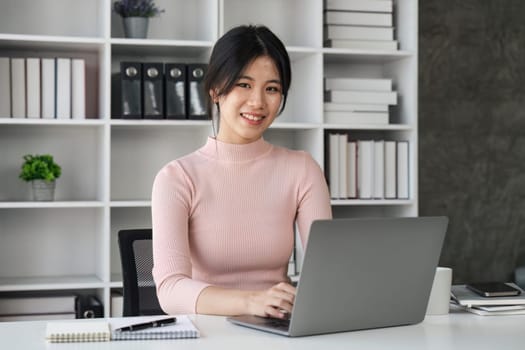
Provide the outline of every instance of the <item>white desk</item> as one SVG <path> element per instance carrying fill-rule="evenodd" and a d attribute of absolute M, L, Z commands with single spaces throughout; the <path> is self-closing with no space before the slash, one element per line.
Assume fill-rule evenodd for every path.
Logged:
<path fill-rule="evenodd" d="M 233 325 L 226 321 L 224 317 L 196 315 L 191 317 L 201 332 L 201 339 L 191 339 L 138 341 L 113 341 L 109 342 L 53 344 L 47 343 L 44 338 L 46 321 L 0 323 L 0 345 L 1 349 L 29 350 L 52 349 L 67 350 L 74 349 L 121 350 L 159 350 L 164 349 L 205 350 L 209 349 L 254 350 L 272 350 L 289 349 L 312 350 L 329 350 L 336 349 L 347 350 L 356 349 L 363 350 L 378 349 L 398 350 L 448 349 L 501 350 L 525 349 L 525 315 L 517 316 L 480 316 L 466 313 L 457 312 L 444 316 L 427 316 L 424 322 L 416 325 L 297 338 L 288 338 Z"/>

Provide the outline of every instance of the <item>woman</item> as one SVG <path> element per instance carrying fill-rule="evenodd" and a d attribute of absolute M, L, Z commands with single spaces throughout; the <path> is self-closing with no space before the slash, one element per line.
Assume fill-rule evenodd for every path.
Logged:
<path fill-rule="evenodd" d="M 217 41 L 211 55 L 205 82 L 212 106 L 216 107 L 219 115 L 219 129 L 215 138 L 210 137 L 205 145 L 197 151 L 169 163 L 155 177 L 152 194 L 153 249 L 154 264 L 153 273 L 160 305 L 167 314 L 196 313 L 223 315 L 249 314 L 283 318 L 292 310 L 295 292 L 287 276 L 288 261 L 293 248 L 295 223 L 304 247 L 312 220 L 332 218 L 328 189 L 321 169 L 308 153 L 272 146 L 263 139 L 264 132 L 284 108 L 291 79 L 290 62 L 284 44 L 265 26 L 241 26 L 232 29 Z"/>

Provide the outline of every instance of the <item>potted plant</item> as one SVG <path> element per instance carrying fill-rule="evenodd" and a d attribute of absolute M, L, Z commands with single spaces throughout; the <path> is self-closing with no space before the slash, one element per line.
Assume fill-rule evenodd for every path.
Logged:
<path fill-rule="evenodd" d="M 165 10 L 158 7 L 153 0 L 118 0 L 113 3 L 113 11 L 122 17 L 124 26 L 125 36 L 129 38 L 146 38 L 147 36 L 149 18 L 160 16 Z"/>
<path fill-rule="evenodd" d="M 48 154 L 40 155 L 28 155 L 23 156 L 24 162 L 21 168 L 21 172 L 19 176 L 22 180 L 33 183 L 32 184 L 33 199 L 39 201 L 50 201 L 54 200 L 55 180 L 61 176 L 61 167 L 54 161 L 53 156 Z"/>

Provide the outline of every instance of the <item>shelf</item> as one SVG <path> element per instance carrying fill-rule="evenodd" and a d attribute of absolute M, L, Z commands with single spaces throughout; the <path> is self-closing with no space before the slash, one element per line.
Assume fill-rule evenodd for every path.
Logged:
<path fill-rule="evenodd" d="M 65 119 L 55 119 L 21 118 L 0 118 L 0 124 L 13 125 L 54 125 L 77 126 L 95 126 L 104 125 L 105 121 L 101 119 L 85 119 L 81 120 Z"/>
<path fill-rule="evenodd" d="M 410 199 L 394 199 L 390 200 L 386 199 L 332 199 L 331 204 L 335 206 L 385 206 L 406 205 L 411 205 L 415 204 L 415 201 Z"/>
<path fill-rule="evenodd" d="M 102 280 L 95 276 L 63 276 L 61 277 L 36 277 L 14 278 L 0 278 L 0 292 L 9 291 L 49 290 L 64 290 L 87 289 L 105 288 L 105 284 Z"/>
<path fill-rule="evenodd" d="M 211 120 L 172 120 L 164 119 L 160 120 L 148 119 L 111 119 L 110 124 L 115 127 L 130 126 L 140 127 L 147 126 L 158 126 L 191 127 L 211 127 Z"/>
<path fill-rule="evenodd" d="M 124 208 L 151 207 L 151 201 L 143 200 L 144 201 L 139 200 L 133 201 L 134 200 L 131 200 L 127 201 L 112 201 L 110 204 L 112 208 Z"/>
<path fill-rule="evenodd" d="M 3 201 L 5 202 L 0 201 L 0 209 L 12 209 L 35 208 L 99 208 L 104 207 L 104 202 L 96 201 L 58 201 L 46 202 L 24 201 L 13 201 L 15 202 Z"/>
<path fill-rule="evenodd" d="M 326 63 L 350 63 L 354 62 L 361 63 L 385 63 L 404 59 L 416 56 L 415 54 L 409 51 L 405 51 L 401 50 L 397 51 L 364 50 L 332 48 L 323 48 L 322 51 Z"/>
<path fill-rule="evenodd" d="M 408 131 L 412 131 L 415 129 L 412 125 L 402 124 L 390 124 L 386 125 L 366 124 L 353 124 L 355 125 L 347 124 L 326 124 L 326 123 L 322 125 L 325 130 L 331 129 L 352 130 L 393 130 Z"/>
<path fill-rule="evenodd" d="M 0 33 L 0 48 L 14 50 L 29 49 L 32 51 L 53 49 L 54 50 L 98 50 L 105 43 L 105 39 L 97 38 L 61 36 L 35 35 L 11 34 L 6 34 Z"/>

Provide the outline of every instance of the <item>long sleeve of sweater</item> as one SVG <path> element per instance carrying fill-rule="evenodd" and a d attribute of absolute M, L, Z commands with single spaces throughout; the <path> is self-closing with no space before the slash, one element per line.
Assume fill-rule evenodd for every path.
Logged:
<path fill-rule="evenodd" d="M 169 163 L 158 172 L 153 185 L 152 197 L 153 252 L 154 262 L 153 274 L 160 303 L 166 313 L 195 313 L 198 296 L 209 285 L 248 290 L 262 290 L 286 279 L 288 261 L 293 249 L 294 227 L 296 222 L 304 247 L 312 220 L 331 218 L 331 209 L 327 185 L 321 169 L 308 153 L 274 146 L 261 139 L 248 145 L 225 144 L 210 138 L 204 147 L 193 153 Z"/>

